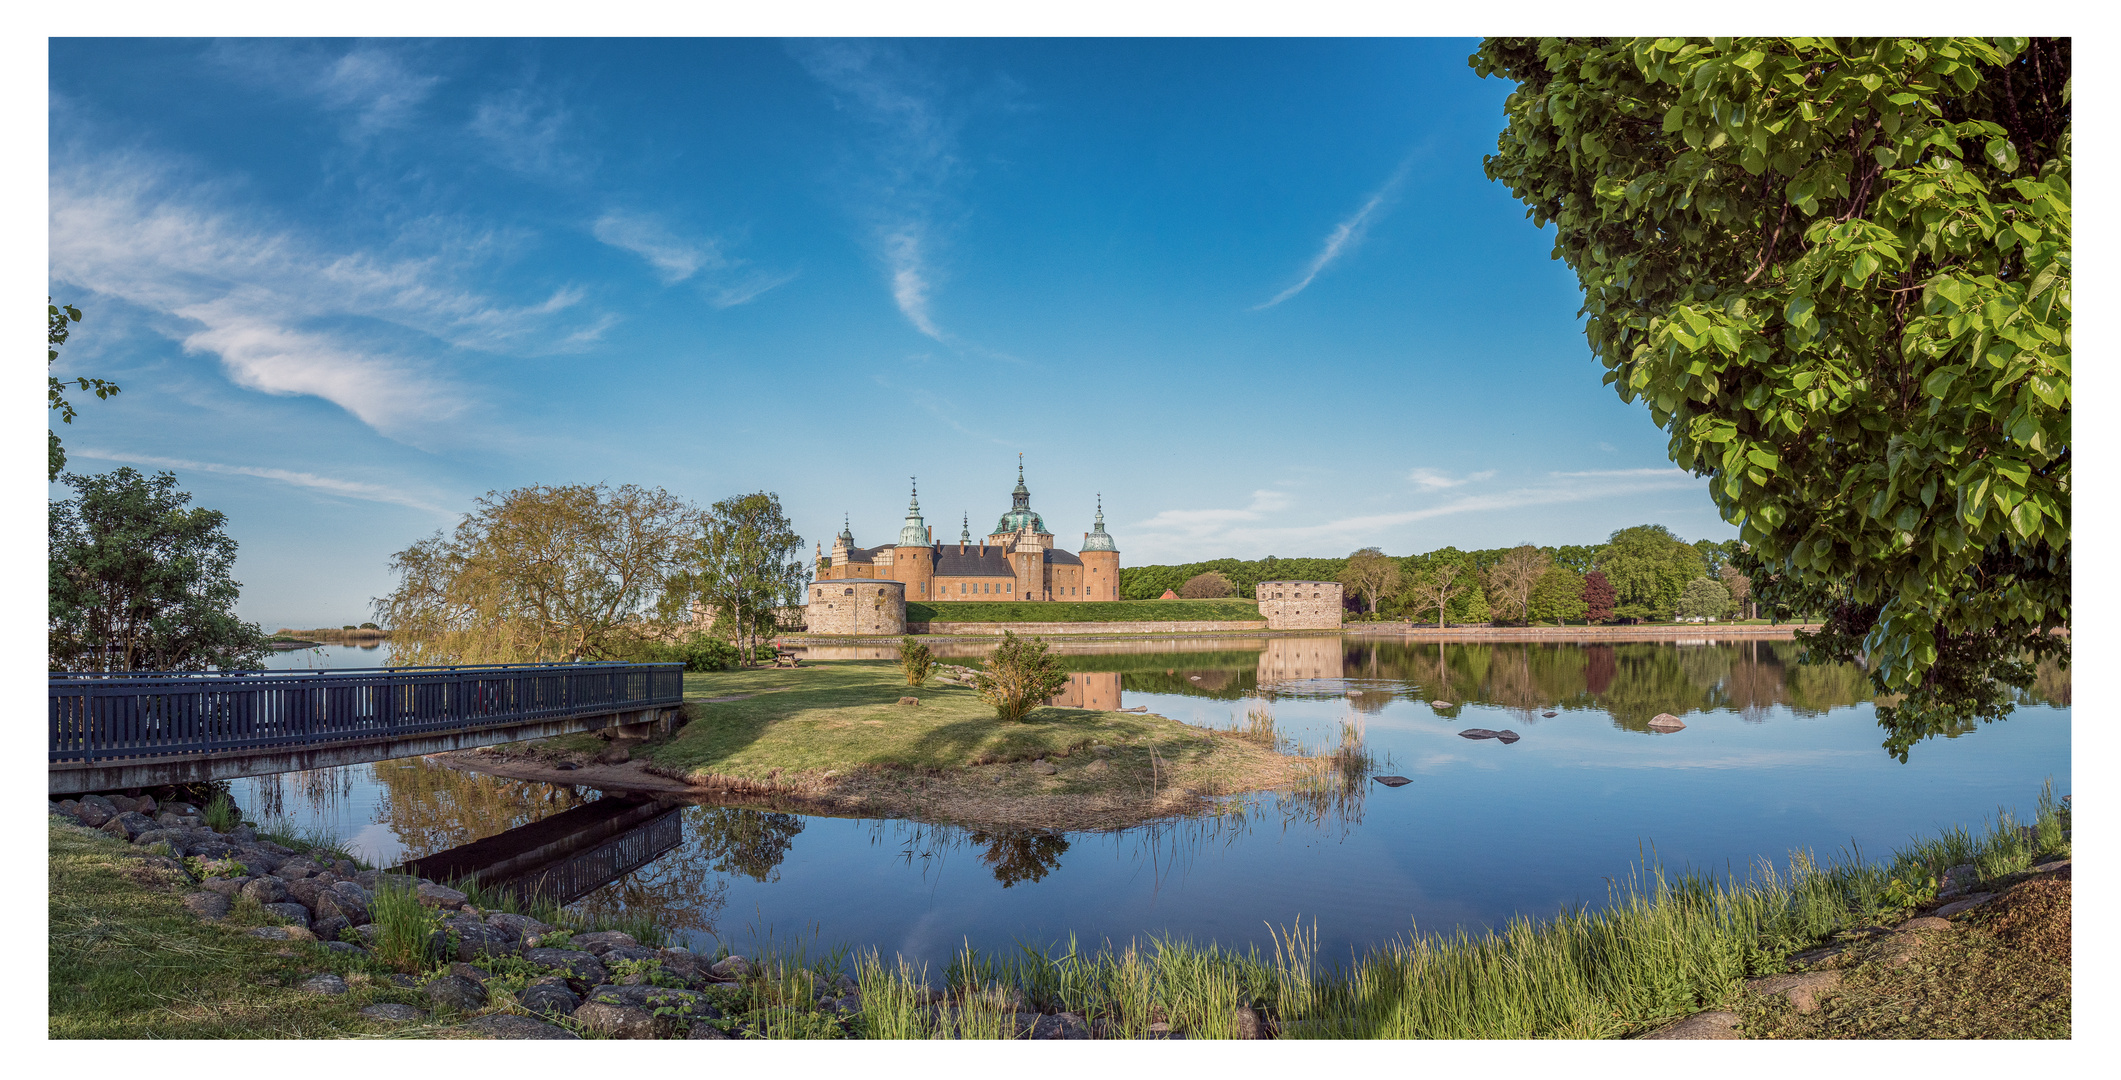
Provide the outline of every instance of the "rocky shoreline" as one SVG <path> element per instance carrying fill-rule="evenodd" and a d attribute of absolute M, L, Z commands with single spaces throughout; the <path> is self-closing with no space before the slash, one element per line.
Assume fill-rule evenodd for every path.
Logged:
<path fill-rule="evenodd" d="M 394 1002 L 370 1005 L 360 1015 L 388 1024 L 450 1020 L 467 1036 L 507 1039 L 729 1039 L 758 1034 L 735 1006 L 768 979 L 777 998 L 793 983 L 808 982 L 809 1012 L 849 1036 L 862 999 L 854 979 L 802 970 L 767 973 L 743 956 L 703 957 L 682 947 L 650 948 L 621 930 L 576 931 L 516 913 L 480 908 L 465 893 L 428 879 L 365 868 L 321 850 L 301 851 L 261 838 L 246 824 L 216 832 L 197 808 L 181 802 L 159 804 L 150 796 L 88 795 L 50 803 L 51 816 L 131 844 L 131 855 L 186 888 L 181 903 L 193 916 L 212 922 L 226 921 L 237 904 L 254 903 L 277 924 L 247 930 L 252 937 L 372 960 L 381 931 L 369 918 L 377 889 L 409 888 L 431 915 L 430 964 L 418 975 L 389 972 L 389 983 L 424 995 L 427 1008 Z M 1094 1037 L 1093 1026 L 1074 1013 L 1037 1014 L 1018 1002 L 1010 1018 L 1020 1038 L 1081 1039 Z M 296 988 L 308 993 L 342 996 L 351 990 L 345 976 L 323 970 L 301 980 Z M 930 991 L 924 1005 L 938 1015 L 954 1010 L 946 997 Z"/>

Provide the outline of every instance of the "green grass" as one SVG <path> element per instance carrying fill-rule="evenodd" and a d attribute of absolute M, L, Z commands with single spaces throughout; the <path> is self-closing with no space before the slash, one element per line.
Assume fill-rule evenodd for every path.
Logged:
<path fill-rule="evenodd" d="M 971 689 L 930 683 L 921 689 L 908 687 L 896 663 L 889 661 L 808 662 L 802 667 L 701 676 L 703 696 L 750 692 L 758 695 L 741 701 L 697 705 L 700 716 L 665 744 L 644 746 L 636 755 L 664 767 L 690 773 L 757 779 L 784 772 L 842 771 L 866 767 L 944 770 L 998 762 L 1025 761 L 1063 750 L 1074 751 L 1098 742 L 1121 749 L 1155 743 L 1167 754 L 1170 742 L 1199 735 L 1176 722 L 1157 716 L 1047 707 L 1032 711 L 1023 722 L 1005 723 Z M 918 696 L 918 706 L 898 705 L 900 696 Z"/>
<path fill-rule="evenodd" d="M 908 602 L 906 617 L 909 622 L 1069 622 L 1259 621 L 1261 617 L 1254 601 L 1241 599 L 1218 599 L 1210 600 L 1177 600 L 1054 602 L 1017 601 Z"/>
<path fill-rule="evenodd" d="M 55 819 L 50 825 L 48 855 L 48 1038 L 318 1038 L 418 1034 L 360 1017 L 360 1008 L 379 1002 L 424 1003 L 419 993 L 388 985 L 361 960 L 305 943 L 263 941 L 242 931 L 270 922 L 256 903 L 240 903 L 221 925 L 198 920 L 182 907 L 178 892 L 136 858 L 128 844 Z M 330 998 L 293 989 L 299 979 L 324 970 L 341 974 L 353 989 L 347 994 Z"/>

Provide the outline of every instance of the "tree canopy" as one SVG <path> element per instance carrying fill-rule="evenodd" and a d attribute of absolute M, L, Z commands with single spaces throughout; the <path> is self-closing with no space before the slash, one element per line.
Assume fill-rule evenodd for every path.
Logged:
<path fill-rule="evenodd" d="M 1216 571 L 1207 571 L 1187 579 L 1177 590 L 1180 597 L 1188 599 L 1210 599 L 1236 596 L 1238 592 L 1236 585 L 1225 575 Z"/>
<path fill-rule="evenodd" d="M 451 535 L 437 533 L 392 556 L 391 567 L 400 580 L 391 594 L 375 601 L 376 620 L 393 628 L 401 660 L 413 663 L 485 663 L 615 659 L 668 629 L 654 625 L 658 600 L 703 530 L 698 509 L 664 491 L 627 485 L 614 489 L 600 485 L 531 486 L 484 496 Z"/>
<path fill-rule="evenodd" d="M 2051 630 L 2069 625 L 2071 52 L 2068 39 L 1985 38 L 1492 38 L 1470 60 L 1478 72 L 1517 81 L 1487 173 L 1524 202 L 1535 226 L 1555 225 L 1554 253 L 1579 275 L 1587 340 L 1624 401 L 1642 400 L 1669 435 L 1672 460 L 1700 475 L 1749 550 L 1737 559 L 1760 601 L 1780 610 L 1827 610 L 1829 627 L 1805 642 L 1824 659 L 1866 658 L 1877 689 L 1906 696 L 1878 711 L 1892 752 L 1968 717 L 1996 718 L 2011 707 L 2001 684 L 2023 687 L 2034 675 L 2024 658 L 2067 651 Z"/>
<path fill-rule="evenodd" d="M 227 670 L 259 667 L 266 653 L 263 630 L 233 614 L 241 585 L 230 577 L 238 545 L 222 531 L 227 519 L 220 511 L 186 507 L 191 495 L 177 489 L 175 476 L 165 471 L 147 478 L 128 466 L 101 475 L 63 475 L 78 497 L 51 504 L 48 510 L 48 658 L 53 670 Z"/>
<path fill-rule="evenodd" d="M 70 339 L 71 325 L 82 321 L 82 312 L 74 306 L 52 304 L 48 296 L 48 410 L 59 412 L 61 422 L 71 424 L 77 415 L 76 408 L 63 396 L 68 383 L 73 383 L 75 389 L 94 392 L 100 401 L 120 392 L 118 384 L 99 378 L 77 377 L 68 380 L 49 375 L 49 366 L 58 360 L 60 348 Z M 57 480 L 66 465 L 66 456 L 57 432 L 48 431 L 48 482 Z"/>
<path fill-rule="evenodd" d="M 694 603 L 715 614 L 717 625 L 745 645 L 741 652 L 748 659 L 756 654 L 759 640 L 778 631 L 778 609 L 801 605 L 810 574 L 802 553 L 802 540 L 785 514 L 776 494 L 760 492 L 717 501 L 700 521 L 701 533 L 682 555 L 679 572 L 669 581 L 660 608 L 666 621 L 684 621 Z"/>
<path fill-rule="evenodd" d="M 1688 582 L 1706 574 L 1700 553 L 1662 526 L 1646 525 L 1617 530 L 1602 548 L 1596 565 L 1616 592 L 1615 616 L 1638 620 L 1671 617 Z"/>

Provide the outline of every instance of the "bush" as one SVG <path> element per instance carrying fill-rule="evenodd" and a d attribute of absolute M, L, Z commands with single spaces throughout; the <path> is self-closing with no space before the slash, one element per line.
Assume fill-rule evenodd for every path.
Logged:
<path fill-rule="evenodd" d="M 683 660 L 687 672 L 716 672 L 732 670 L 737 667 L 741 658 L 740 650 L 730 643 L 703 633 L 696 633 L 677 649 L 678 655 L 673 658 Z"/>
<path fill-rule="evenodd" d="M 380 627 L 375 622 L 363 622 L 359 628 L 363 630 L 380 630 Z"/>
<path fill-rule="evenodd" d="M 934 667 L 934 660 L 931 650 L 911 635 L 902 638 L 899 655 L 901 665 L 906 677 L 908 686 L 920 687 L 931 673 Z"/>
<path fill-rule="evenodd" d="M 1067 684 L 1067 673 L 1060 668 L 1057 658 L 1049 655 L 1047 643 L 1037 639 L 1025 640 L 1005 631 L 1002 642 L 977 676 L 975 686 L 981 699 L 995 708 L 999 719 L 1016 722 Z"/>
<path fill-rule="evenodd" d="M 1236 585 L 1225 575 L 1216 571 L 1209 571 L 1194 576 L 1185 581 L 1177 591 L 1182 599 L 1211 599 L 1237 596 L 1238 592 Z"/>

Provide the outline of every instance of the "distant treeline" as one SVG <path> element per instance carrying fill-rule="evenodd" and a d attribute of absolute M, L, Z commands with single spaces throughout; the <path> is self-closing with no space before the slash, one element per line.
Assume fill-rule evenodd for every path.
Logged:
<path fill-rule="evenodd" d="M 1738 548 L 1737 541 L 1685 543 L 1661 525 L 1620 529 L 1606 543 L 1463 550 L 1451 547 L 1396 557 L 1369 548 L 1341 558 L 1218 559 L 1185 564 L 1122 567 L 1121 595 L 1134 599 L 1155 599 L 1167 590 L 1184 594 L 1184 585 L 1204 574 L 1221 574 L 1241 597 L 1255 598 L 1258 582 L 1276 580 L 1317 580 L 1343 583 L 1350 611 L 1435 620 L 1437 588 L 1421 589 L 1424 582 L 1441 582 L 1444 596 L 1443 618 L 1453 622 L 1534 619 L 1580 621 L 1586 616 L 1579 598 L 1585 577 L 1599 570 L 1616 586 L 1618 618 L 1672 618 L 1688 585 L 1702 578 L 1720 584 L 1728 601 L 1724 613 L 1743 605 L 1745 585 L 1725 572 Z M 1516 563 L 1534 575 L 1512 601 L 1499 594 L 1516 567 L 1498 573 L 1517 551 Z M 1544 606 L 1526 592 L 1551 571 L 1546 591 L 1557 599 Z M 1379 582 L 1374 564 L 1382 562 L 1398 572 Z M 1195 587 L 1195 594 L 1213 595 L 1213 589 Z M 1379 587 L 1367 588 L 1358 583 L 1367 578 Z"/>
<path fill-rule="evenodd" d="M 280 639 L 296 639 L 320 641 L 364 640 L 379 640 L 389 637 L 389 632 L 380 628 L 374 622 L 335 628 L 298 629 L 281 628 L 272 637 Z"/>

